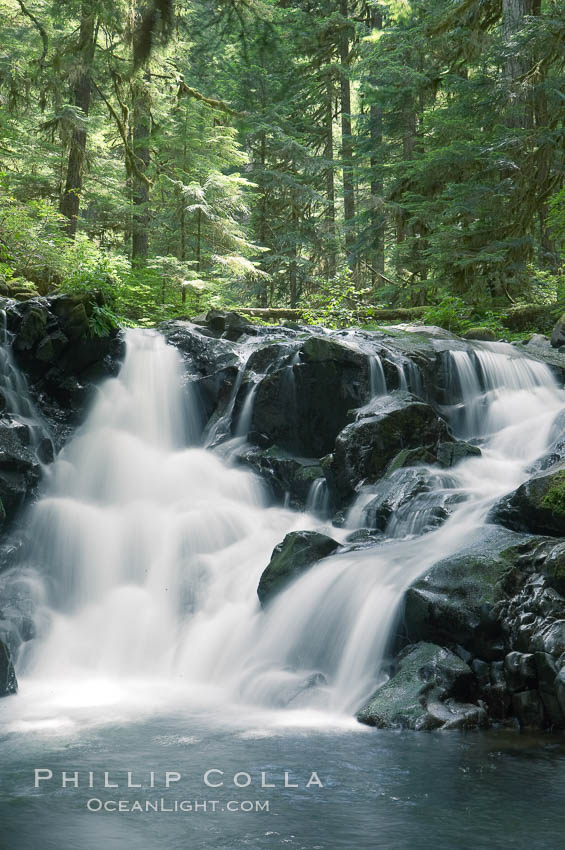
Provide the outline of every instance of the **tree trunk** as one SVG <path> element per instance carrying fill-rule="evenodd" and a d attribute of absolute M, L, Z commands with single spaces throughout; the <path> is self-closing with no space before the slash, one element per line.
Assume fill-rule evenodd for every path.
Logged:
<path fill-rule="evenodd" d="M 196 258 L 196 271 L 200 276 L 201 268 L 201 232 L 202 214 L 201 209 L 198 209 L 197 216 L 197 235 Z"/>
<path fill-rule="evenodd" d="M 355 204 L 353 169 L 353 147 L 351 113 L 351 88 L 349 76 L 349 69 L 350 61 L 349 52 L 350 48 L 348 30 L 348 0 L 340 0 L 340 11 L 343 19 L 339 45 L 341 69 L 340 79 L 341 99 L 342 158 L 344 224 L 346 255 L 348 267 L 354 272 L 355 266 L 354 246 L 356 241 L 354 232 Z"/>
<path fill-rule="evenodd" d="M 289 299 L 291 308 L 296 308 L 299 300 L 298 285 L 297 245 L 298 229 L 299 221 L 295 205 L 292 203 L 292 212 L 291 217 L 292 223 L 291 232 L 292 244 L 289 251 Z"/>
<path fill-rule="evenodd" d="M 149 245 L 149 184 L 142 178 L 146 175 L 150 162 L 150 96 L 149 89 L 150 75 L 147 70 L 141 79 L 136 79 L 132 85 L 133 115 L 133 150 L 135 158 L 136 170 L 132 174 L 132 199 L 133 203 L 132 230 L 132 262 L 138 265 L 144 265 L 148 255 Z"/>
<path fill-rule="evenodd" d="M 259 226 L 258 230 L 259 242 L 260 246 L 266 246 L 267 236 L 267 207 L 266 190 L 264 177 L 266 161 L 266 140 L 265 131 L 262 129 L 260 140 L 260 166 L 261 170 L 259 184 L 259 190 L 261 198 L 259 209 Z M 268 301 L 268 287 L 267 282 L 263 282 L 258 297 L 260 307 L 267 307 Z"/>
<path fill-rule="evenodd" d="M 326 271 L 328 279 L 334 278 L 336 271 L 336 246 L 335 205 L 335 177 L 333 161 L 334 155 L 333 130 L 333 82 L 330 74 L 327 81 L 325 111 L 325 138 L 324 157 L 327 161 L 326 180 L 326 215 L 327 237 Z"/>
<path fill-rule="evenodd" d="M 507 127 L 526 128 L 532 125 L 532 108 L 527 102 L 527 94 L 521 78 L 527 73 L 530 59 L 526 51 L 518 50 L 515 41 L 517 35 L 523 27 L 525 17 L 533 12 L 533 0 L 502 0 L 502 17 L 503 37 L 506 50 L 504 73 L 508 90 L 508 111 L 506 121 Z"/>
<path fill-rule="evenodd" d="M 380 160 L 375 153 L 381 149 L 383 139 L 382 128 L 382 111 L 380 106 L 373 103 L 370 108 L 371 159 L 370 163 L 371 171 L 371 219 L 372 241 L 371 273 L 373 289 L 380 282 L 379 273 L 384 274 L 384 218 L 382 210 L 383 184 L 382 172 L 379 171 Z M 371 25 L 373 29 L 382 29 L 382 13 L 373 6 L 371 13 Z M 377 79 L 372 80 L 373 86 L 377 85 Z"/>
<path fill-rule="evenodd" d="M 83 181 L 84 165 L 87 137 L 87 128 L 83 127 L 74 127 L 71 138 L 66 175 L 65 189 L 60 201 L 60 212 L 69 220 L 64 229 L 69 237 L 74 238 L 76 234 Z M 92 86 L 91 78 L 95 47 L 95 17 L 88 2 L 82 2 L 78 49 L 77 53 L 78 65 L 75 71 L 75 81 L 73 87 L 73 103 L 82 113 L 86 120 L 89 112 Z"/>

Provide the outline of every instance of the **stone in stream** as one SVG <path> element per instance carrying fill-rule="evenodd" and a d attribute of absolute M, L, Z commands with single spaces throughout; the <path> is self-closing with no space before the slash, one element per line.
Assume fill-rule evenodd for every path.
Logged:
<path fill-rule="evenodd" d="M 318 459 L 297 457 L 274 445 L 264 450 L 253 446 L 244 448 L 236 457 L 237 462 L 250 467 L 264 478 L 269 485 L 274 497 L 281 502 L 288 498 L 288 506 L 295 509 L 304 510 L 313 482 L 324 477 L 324 473 Z"/>
<path fill-rule="evenodd" d="M 435 446 L 421 446 L 411 449 L 403 449 L 392 461 L 388 468 L 389 473 L 401 467 L 438 465 L 444 468 L 452 468 L 462 461 L 472 457 L 481 457 L 481 452 L 480 448 L 464 441 L 454 441 L 452 442 L 442 442 Z"/>
<path fill-rule="evenodd" d="M 16 675 L 8 646 L 0 639 L 0 697 L 8 696 L 16 693 L 18 689 Z"/>
<path fill-rule="evenodd" d="M 325 535 L 312 531 L 298 531 L 287 534 L 283 541 L 275 547 L 269 564 L 261 576 L 257 592 L 260 601 L 263 606 L 293 580 L 306 571 L 314 564 L 336 551 L 339 545 L 336 541 Z"/>
<path fill-rule="evenodd" d="M 558 467 L 529 479 L 512 493 L 501 500 L 491 513 L 491 518 L 509 528 L 519 531 L 557 536 L 565 536 L 565 467 L 559 465 Z"/>
<path fill-rule="evenodd" d="M 304 341 L 298 352 L 288 358 L 287 362 L 268 374 L 259 384 L 252 415 L 251 430 L 266 437 L 270 443 L 303 457 L 321 457 L 332 451 L 336 437 L 353 415 L 352 411 L 367 402 L 369 391 L 369 369 L 367 356 L 350 346 L 325 337 L 312 336 Z"/>
<path fill-rule="evenodd" d="M 382 477 L 393 459 L 404 449 L 426 447 L 432 455 L 438 444 L 449 440 L 449 434 L 445 423 L 430 406 L 402 390 L 381 399 L 340 432 L 336 439 L 331 468 L 332 483 L 339 498 L 344 501 L 350 498 L 359 484 L 375 482 Z"/>
<path fill-rule="evenodd" d="M 420 730 L 459 728 L 469 728 L 488 725 L 488 718 L 484 707 L 473 703 L 476 692 L 475 677 L 470 667 L 455 654 L 446 648 L 426 642 L 420 642 L 405 648 L 398 658 L 395 673 L 385 684 L 378 688 L 366 705 L 358 712 L 357 718 L 363 723 L 381 728 L 399 727 Z"/>
<path fill-rule="evenodd" d="M 0 423 L 0 506 L 0 519 L 13 518 L 29 496 L 34 490 L 40 479 L 40 465 L 36 455 L 30 444 L 30 435 L 29 428 L 14 418 L 5 414 Z"/>
<path fill-rule="evenodd" d="M 514 548 L 524 541 L 523 537 L 493 526 L 487 526 L 476 540 L 471 540 L 464 550 L 433 565 L 407 590 L 404 600 L 403 625 L 407 642 L 430 641 L 437 643 L 460 644 L 474 656 L 488 661 L 503 659 L 506 653 L 502 625 L 495 611 L 495 604 L 504 596 L 501 583 L 514 561 Z"/>

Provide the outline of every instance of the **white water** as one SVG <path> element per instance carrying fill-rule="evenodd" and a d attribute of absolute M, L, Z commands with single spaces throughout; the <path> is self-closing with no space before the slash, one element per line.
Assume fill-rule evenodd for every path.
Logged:
<path fill-rule="evenodd" d="M 255 588 L 274 546 L 292 529 L 319 527 L 320 519 L 266 506 L 262 485 L 252 474 L 232 467 L 212 452 L 196 447 L 199 413 L 183 382 L 183 364 L 177 352 L 155 333 L 135 331 L 128 335 L 127 357 L 119 377 L 105 382 L 86 424 L 54 464 L 45 495 L 31 513 L 32 563 L 40 563 L 47 586 L 44 629 L 20 661 L 19 717 L 54 714 L 89 706 L 134 704 L 137 710 L 175 702 L 230 707 L 244 704 L 269 708 L 313 708 L 327 712 L 351 714 L 374 689 L 397 607 L 406 587 L 431 564 L 456 551 L 480 528 L 492 503 L 524 480 L 526 467 L 545 451 L 552 422 L 565 405 L 565 392 L 558 388 L 548 368 L 516 356 L 510 345 L 482 345 L 475 356 L 466 352 L 450 353 L 463 404 L 451 412 L 461 435 L 480 438 L 483 456 L 464 461 L 453 472 L 453 488 L 467 497 L 440 528 L 423 536 L 394 537 L 380 546 L 331 557 L 319 563 L 279 596 L 265 614 L 259 610 Z"/>

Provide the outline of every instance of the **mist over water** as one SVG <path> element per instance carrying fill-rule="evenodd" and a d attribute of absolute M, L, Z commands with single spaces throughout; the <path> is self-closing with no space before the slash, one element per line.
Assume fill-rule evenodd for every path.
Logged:
<path fill-rule="evenodd" d="M 305 719 L 314 710 L 317 724 L 351 717 L 382 679 L 380 665 L 403 592 L 420 573 L 479 534 L 492 503 L 524 480 L 528 466 L 547 449 L 552 423 L 565 405 L 565 392 L 558 388 L 548 366 L 525 359 L 507 344 L 483 344 L 467 351 L 449 351 L 449 397 L 456 401 L 444 410 L 456 436 L 479 443 L 483 456 L 469 458 L 445 474 L 423 468 L 433 484 L 404 518 L 400 510 L 392 518 L 379 545 L 329 557 L 312 568 L 261 612 L 255 591 L 275 545 L 291 530 L 319 528 L 340 540 L 365 522 L 365 508 L 384 482 L 362 489 L 344 530 L 329 527 L 323 482 L 316 481 L 306 515 L 270 506 L 262 482 L 251 473 L 229 463 L 229 447 L 217 452 L 202 448 L 202 418 L 197 397 L 186 383 L 185 366 L 178 352 L 154 331 L 128 331 L 126 359 L 118 377 L 103 384 L 87 421 L 51 467 L 43 496 L 31 511 L 29 564 L 39 571 L 43 588 L 39 633 L 19 659 L 20 695 L 12 701 L 19 726 L 79 712 L 84 720 L 91 709 L 134 714 L 182 705 L 186 710 L 230 708 L 230 713 L 256 711 L 279 723 L 281 711 Z M 234 441 L 241 442 L 249 425 L 255 389 L 252 384 L 244 403 Z M 382 364 L 371 356 L 371 386 L 376 400 L 387 391 Z M 432 532 L 426 523 L 431 509 L 451 503 L 449 518 Z M 393 486 L 412 470 L 399 470 L 386 486 Z"/>

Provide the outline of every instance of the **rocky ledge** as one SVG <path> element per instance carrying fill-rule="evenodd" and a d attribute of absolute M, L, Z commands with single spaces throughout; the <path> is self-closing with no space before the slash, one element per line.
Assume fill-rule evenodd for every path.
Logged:
<path fill-rule="evenodd" d="M 311 566 L 339 549 L 329 525 L 337 530 L 360 493 L 370 493 L 363 512 L 364 526 L 350 535 L 340 549 L 377 546 L 391 523 L 424 513 L 420 533 L 438 528 L 461 497 L 450 482 L 451 469 L 467 457 L 480 456 L 480 448 L 454 438 L 448 423 L 461 405 L 463 391 L 453 372 L 450 351 L 474 352 L 474 345 L 437 328 L 394 328 L 371 331 L 328 331 L 299 325 L 259 326 L 233 313 L 214 311 L 198 320 L 166 322 L 160 330 L 186 360 L 186 382 L 202 408 L 203 442 L 211 448 L 229 440 L 232 460 L 255 471 L 267 484 L 273 501 L 301 510 L 307 507 L 327 519 L 329 533 L 294 532 L 278 545 L 257 589 L 264 607 Z M 434 564 L 407 591 L 397 624 L 386 679 L 357 716 L 362 722 L 381 727 L 401 726 L 417 729 L 481 727 L 490 723 L 518 724 L 523 728 L 565 728 L 565 442 L 560 421 L 556 421 L 550 450 L 531 470 L 531 478 L 492 510 L 489 525 L 457 555 Z M 103 305 L 99 295 L 62 296 L 3 302 L 7 332 L 0 399 L 0 519 L 9 524 L 36 490 L 43 466 L 82 420 L 98 381 L 117 372 L 125 349 L 121 333 L 93 334 L 93 318 Z M 565 373 L 565 354 L 542 337 L 518 348 L 551 368 L 561 381 Z M 13 693 L 16 683 L 9 652 L 10 640 L 0 609 L 0 693 Z M 448 495 L 426 512 L 421 510 L 422 499 L 439 487 Z"/>
<path fill-rule="evenodd" d="M 166 335 L 186 356 L 191 380 L 199 389 L 211 445 L 242 433 L 242 419 L 249 439 L 231 457 L 260 474 L 269 485 L 273 499 L 303 510 L 314 485 L 324 492 L 326 517 L 338 528 L 360 490 L 368 486 L 373 494 L 364 511 L 366 528 L 353 533 L 339 549 L 377 545 L 391 517 L 412 514 L 439 475 L 448 491 L 450 469 L 465 458 L 480 455 L 480 448 L 453 438 L 445 414 L 461 405 L 461 389 L 450 370 L 449 351 L 470 350 L 469 344 L 434 328 L 385 329 L 381 332 L 333 332 L 296 326 L 258 327 L 233 314 L 215 314 L 197 323 L 172 322 L 163 328 Z M 446 729 L 482 727 L 492 724 L 518 725 L 522 729 L 565 728 L 565 539 L 565 448 L 560 421 L 556 421 L 548 454 L 531 469 L 532 478 L 498 504 L 477 539 L 469 541 L 464 550 L 431 566 L 407 591 L 398 618 L 386 679 L 358 714 L 360 722 L 383 728 Z M 339 550 L 332 536 L 305 531 L 290 534 L 276 547 L 259 583 L 258 595 L 264 607 L 316 562 Z M 565 376 L 565 356 L 544 338 L 536 337 L 516 349 L 549 366 L 560 381 Z M 423 532 L 443 523 L 460 497 L 455 493 L 433 509 Z"/>

